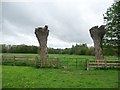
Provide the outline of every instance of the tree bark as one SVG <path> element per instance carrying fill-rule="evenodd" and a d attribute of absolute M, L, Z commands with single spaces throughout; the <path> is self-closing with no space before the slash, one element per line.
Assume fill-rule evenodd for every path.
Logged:
<path fill-rule="evenodd" d="M 105 25 L 101 25 L 100 27 L 96 26 L 92 27 L 89 31 L 90 31 L 90 34 L 93 40 L 94 44 L 95 52 L 96 60 L 99 61 L 103 61 L 104 57 L 103 55 L 102 44 L 102 40 L 105 34 Z"/>
<path fill-rule="evenodd" d="M 40 47 L 40 55 L 41 65 L 39 66 L 44 67 L 46 66 L 47 59 L 48 61 L 48 57 L 47 44 L 47 38 L 49 34 L 48 26 L 46 25 L 43 27 L 41 27 L 35 28 L 35 34 L 39 43 Z"/>

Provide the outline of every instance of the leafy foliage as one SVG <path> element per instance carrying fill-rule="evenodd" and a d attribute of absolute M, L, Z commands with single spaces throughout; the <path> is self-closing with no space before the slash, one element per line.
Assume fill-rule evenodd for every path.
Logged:
<path fill-rule="evenodd" d="M 70 48 L 60 49 L 48 48 L 48 53 L 53 54 L 64 54 L 77 55 L 94 55 L 94 48 L 92 47 L 88 47 L 87 44 L 75 44 L 77 45 L 72 45 L 72 47 Z"/>
<path fill-rule="evenodd" d="M 89 48 L 87 45 L 88 44 L 78 44 L 80 45 L 76 44 L 75 47 L 73 44 L 71 48 L 60 49 L 56 48 L 58 49 L 51 48 L 48 48 L 48 53 L 51 54 L 63 54 L 78 55 L 94 55 L 94 48 L 92 47 Z M 33 46 L 32 44 L 32 46 L 24 45 L 25 44 L 19 45 L 10 45 L 2 44 L 4 45 L 0 45 L 2 46 L 2 50 L 0 50 L 4 53 L 34 53 L 32 54 L 37 53 L 38 53 L 38 47 L 37 46 Z"/>
<path fill-rule="evenodd" d="M 106 23 L 106 34 L 104 38 L 104 44 L 106 45 L 115 46 L 115 47 L 119 45 L 120 36 L 119 32 L 120 34 L 120 1 L 113 3 L 112 6 L 107 9 L 107 11 L 104 16 L 104 19 Z"/>
<path fill-rule="evenodd" d="M 95 55 L 94 51 L 94 47 L 88 47 L 87 44 L 75 44 L 77 45 L 72 45 L 72 47 L 70 48 L 60 49 L 56 48 L 58 49 L 50 48 L 48 48 L 48 53 L 51 54 L 60 54 L 58 55 L 62 54 L 77 55 L 87 55 L 94 56 Z M 26 53 L 26 54 L 28 53 L 31 54 L 29 53 L 33 54 L 37 54 L 38 52 L 38 47 L 37 46 L 33 46 L 32 44 L 32 46 L 24 45 L 25 44 L 19 45 L 9 45 L 4 44 L 0 45 L 0 47 L 2 47 L 0 51 L 2 51 L 2 53 Z M 118 48 L 111 47 L 107 45 L 103 48 L 104 55 L 113 55 L 111 56 L 116 55 L 118 54 L 115 52 L 117 49 Z"/>
<path fill-rule="evenodd" d="M 33 46 L 32 44 L 32 46 L 24 45 L 25 44 L 19 45 L 9 45 L 3 44 L 1 45 L 0 45 L 2 48 L 1 52 L 2 51 L 4 53 L 37 53 L 38 51 L 38 47 L 37 46 Z"/>

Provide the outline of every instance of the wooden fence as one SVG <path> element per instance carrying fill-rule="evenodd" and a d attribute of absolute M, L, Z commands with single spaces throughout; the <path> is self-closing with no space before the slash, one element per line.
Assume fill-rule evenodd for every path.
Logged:
<path fill-rule="evenodd" d="M 88 60 L 87 61 L 87 70 L 94 69 L 98 69 L 102 68 L 106 69 L 111 68 L 115 68 L 120 69 L 120 60 L 114 60 L 102 61 Z"/>
<path fill-rule="evenodd" d="M 46 60 L 46 67 L 51 67 L 56 68 L 60 67 L 60 59 L 58 58 L 48 58 L 48 60 Z M 36 67 L 41 67 L 41 65 L 42 67 L 41 62 L 37 56 L 36 59 Z"/>
<path fill-rule="evenodd" d="M 48 66 L 56 68 L 56 67 L 58 68 L 67 69 L 65 70 L 72 69 L 86 69 L 86 64 L 85 60 L 81 60 L 77 58 L 49 58 L 48 63 L 50 64 Z M 31 57 L 25 57 L 21 56 L 23 57 L 19 56 L 2 56 L 2 64 L 5 65 L 12 65 L 15 66 L 15 65 L 19 66 L 17 65 L 22 66 L 35 66 L 40 67 L 41 63 L 38 57 L 39 56 Z"/>
<path fill-rule="evenodd" d="M 36 61 L 35 63 L 35 57 L 28 57 L 14 56 L 2 56 L 2 64 L 5 65 L 11 65 L 15 66 L 13 65 L 26 66 L 30 66 L 35 65 Z"/>
<path fill-rule="evenodd" d="M 76 69 L 80 70 L 81 69 L 83 70 L 88 69 L 86 70 L 94 69 L 105 68 L 103 69 L 112 68 L 116 68 L 120 69 L 120 60 L 110 60 L 106 61 L 98 62 L 94 60 L 87 60 L 83 59 L 85 60 L 82 59 L 82 60 L 79 58 L 49 58 L 48 62 L 49 64 L 48 66 L 55 68 L 57 67 L 58 68 L 62 68 L 68 70 L 72 69 Z M 11 65 L 16 66 L 14 65 L 19 66 L 39 66 L 40 68 L 40 61 L 38 57 L 39 56 L 30 57 L 26 56 L 28 57 L 14 56 L 2 56 L 2 64 L 5 65 Z"/>

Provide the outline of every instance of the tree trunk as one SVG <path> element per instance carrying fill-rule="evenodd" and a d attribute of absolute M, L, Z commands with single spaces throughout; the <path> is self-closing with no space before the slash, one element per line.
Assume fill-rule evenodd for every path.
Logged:
<path fill-rule="evenodd" d="M 105 34 L 105 25 L 101 25 L 100 27 L 97 26 L 93 27 L 89 30 L 90 32 L 90 34 L 93 40 L 94 44 L 95 52 L 96 60 L 99 61 L 103 61 L 104 57 L 103 55 L 102 44 L 102 40 Z"/>
<path fill-rule="evenodd" d="M 45 25 L 45 27 L 41 27 L 35 28 L 35 34 L 38 40 L 40 47 L 40 57 L 41 63 L 41 67 L 45 67 L 46 65 L 47 59 L 48 61 L 48 57 L 47 44 L 47 38 L 49 34 L 48 26 Z"/>

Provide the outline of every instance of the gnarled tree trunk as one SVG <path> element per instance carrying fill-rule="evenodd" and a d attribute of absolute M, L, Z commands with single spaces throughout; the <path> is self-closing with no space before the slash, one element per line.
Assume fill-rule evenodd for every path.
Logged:
<path fill-rule="evenodd" d="M 94 44 L 95 52 L 96 60 L 99 61 L 103 61 L 104 57 L 103 55 L 102 44 L 102 40 L 105 34 L 105 25 L 101 25 L 100 27 L 96 26 L 92 27 L 89 31 L 90 31 L 90 34 L 93 40 Z"/>
<path fill-rule="evenodd" d="M 41 63 L 41 67 L 45 67 L 46 65 L 46 63 L 48 59 L 47 45 L 47 38 L 49 34 L 48 26 L 46 25 L 43 27 L 41 27 L 35 28 L 35 34 L 38 40 L 40 47 L 40 57 Z"/>

